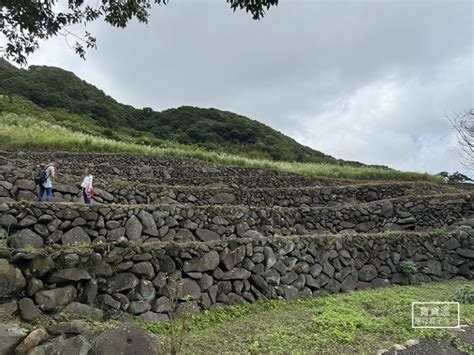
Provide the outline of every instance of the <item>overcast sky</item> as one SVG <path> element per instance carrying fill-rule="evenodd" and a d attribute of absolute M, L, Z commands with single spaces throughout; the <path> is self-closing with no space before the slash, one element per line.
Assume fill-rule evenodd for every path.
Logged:
<path fill-rule="evenodd" d="M 224 0 L 171 0 L 169 6 L 155 6 L 148 25 L 134 23 L 124 30 L 114 29 L 102 22 L 87 28 L 97 36 L 98 50 L 88 52 L 87 61 L 82 61 L 65 44 L 62 38 L 46 42 L 29 60 L 30 64 L 54 65 L 73 71 L 83 79 L 95 85 L 121 102 L 140 107 L 148 106 L 158 110 L 185 105 L 217 108 L 242 114 L 267 124 L 309 146 L 339 158 L 386 165 L 398 169 L 436 173 L 442 170 L 469 172 L 461 167 L 454 133 L 444 115 L 474 107 L 473 32 L 473 2 L 452 0 L 392 1 L 280 0 L 280 6 L 271 9 L 263 20 L 256 22 L 243 12 L 233 13 Z"/>

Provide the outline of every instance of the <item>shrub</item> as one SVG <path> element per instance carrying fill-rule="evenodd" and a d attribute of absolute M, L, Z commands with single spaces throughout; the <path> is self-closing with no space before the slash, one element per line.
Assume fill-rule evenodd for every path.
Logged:
<path fill-rule="evenodd" d="M 403 261 L 400 263 L 400 267 L 403 274 L 408 275 L 416 273 L 418 271 L 417 268 L 416 264 L 412 261 L 410 260 L 406 260 L 408 261 Z"/>
<path fill-rule="evenodd" d="M 463 286 L 459 288 L 458 288 L 455 293 L 455 300 L 460 303 L 463 304 L 474 304 L 474 286 Z"/>

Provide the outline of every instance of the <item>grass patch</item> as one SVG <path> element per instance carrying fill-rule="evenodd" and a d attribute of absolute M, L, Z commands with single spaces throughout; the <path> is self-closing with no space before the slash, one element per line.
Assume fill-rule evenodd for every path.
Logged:
<path fill-rule="evenodd" d="M 143 145 L 110 139 L 100 136 L 82 133 L 54 122 L 28 115 L 19 115 L 11 113 L 2 113 L 0 117 L 0 149 L 27 149 L 31 150 L 38 149 L 48 149 L 81 152 L 93 152 L 122 153 L 195 159 L 227 166 L 232 166 L 271 169 L 284 172 L 288 172 L 313 177 L 322 177 L 355 180 L 374 180 L 423 181 L 444 182 L 441 177 L 420 173 L 408 172 L 370 167 L 359 167 L 331 164 L 306 164 L 252 159 L 234 155 L 216 153 L 207 151 L 196 147 L 172 144 L 160 146 Z"/>
<path fill-rule="evenodd" d="M 411 339 L 437 338 L 448 334 L 448 330 L 426 329 L 411 329 L 411 301 L 455 301 L 457 290 L 473 283 L 466 281 L 450 281 L 448 282 L 427 284 L 419 286 L 394 286 L 383 289 L 354 292 L 288 302 L 261 302 L 208 311 L 192 317 L 190 328 L 183 346 L 184 353 L 241 353 L 245 352 L 258 353 L 347 353 L 374 354 L 378 349 Z M 474 304 L 461 304 L 461 324 L 474 324 Z M 143 326 L 167 341 L 170 329 L 168 324 L 158 324 L 150 323 Z"/>

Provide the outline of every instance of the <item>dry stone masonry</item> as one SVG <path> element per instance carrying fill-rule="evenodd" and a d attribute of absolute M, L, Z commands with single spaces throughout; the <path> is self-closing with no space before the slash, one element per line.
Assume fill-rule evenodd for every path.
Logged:
<path fill-rule="evenodd" d="M 371 203 L 328 208 L 273 208 L 233 206 L 214 206 L 200 207 L 184 205 L 102 205 L 86 206 L 79 204 L 4 203 L 0 205 L 0 224 L 7 232 L 8 245 L 15 248 L 36 247 L 52 244 L 61 244 L 65 245 L 99 243 L 115 243 L 125 240 L 147 242 L 172 241 L 207 241 L 278 235 L 298 235 L 328 232 L 334 233 L 345 232 L 380 232 L 386 230 L 419 230 L 429 228 L 437 228 L 454 223 L 464 217 L 472 215 L 474 208 L 473 201 L 468 194 L 455 194 L 421 198 L 403 198 L 376 201 Z"/>
<path fill-rule="evenodd" d="M 119 175 L 112 178 L 98 174 L 95 179 L 95 186 L 96 192 L 95 203 L 141 204 L 189 204 L 202 206 L 211 205 L 246 205 L 266 207 L 278 206 L 283 207 L 316 207 L 333 206 L 351 203 L 361 203 L 410 195 L 423 194 L 423 195 L 462 192 L 462 189 L 440 184 L 415 182 L 387 183 L 370 184 L 366 183 L 361 183 L 344 186 L 339 186 L 325 182 L 314 182 L 310 185 L 305 187 L 275 187 L 268 183 L 265 187 L 250 187 L 245 185 L 229 184 L 216 180 L 204 186 L 184 185 L 165 185 L 163 179 L 160 184 L 152 183 L 141 183 L 143 176 L 137 177 L 138 181 L 131 183 Z M 36 199 L 36 188 L 33 179 L 36 168 L 25 170 L 9 164 L 0 165 L 0 200 L 7 201 L 15 200 L 32 201 Z M 59 168 L 60 175 L 54 186 L 53 202 L 72 202 L 81 200 L 78 184 L 81 180 L 80 175 L 71 175 L 71 171 L 66 170 L 67 175 L 61 174 L 64 168 Z"/>
<path fill-rule="evenodd" d="M 156 338 L 127 323 L 98 337 L 92 335 L 84 319 L 100 321 L 112 318 L 122 321 L 164 322 L 172 315 L 188 314 L 217 307 L 261 300 L 285 300 L 380 287 L 474 277 L 473 189 L 443 184 L 411 182 L 362 183 L 316 178 L 267 170 L 219 166 L 199 161 L 140 156 L 57 153 L 59 177 L 55 183 L 53 203 L 36 203 L 33 177 L 40 165 L 48 159 L 50 153 L 40 152 L 28 153 L 0 152 L 0 316 L 20 319 L 32 324 L 49 316 L 62 320 L 31 331 L 9 324 L 9 332 L 0 330 L 0 353 L 46 354 L 68 348 L 82 354 L 108 354 L 140 348 L 143 353 L 157 353 L 161 345 Z M 91 206 L 82 205 L 78 196 L 81 171 L 85 165 L 93 166 L 97 196 Z"/>
<path fill-rule="evenodd" d="M 25 320 L 32 321 L 44 314 L 61 312 L 71 319 L 86 317 L 99 321 L 108 317 L 129 321 L 133 315 L 145 322 L 167 320 L 172 309 L 182 312 L 193 312 L 218 306 L 272 299 L 288 299 L 386 286 L 393 284 L 416 284 L 422 282 L 446 280 L 455 277 L 473 278 L 474 264 L 474 231 L 471 227 L 458 230 L 432 233 L 402 232 L 359 235 L 333 235 L 237 239 L 207 243 L 161 243 L 145 245 L 125 243 L 108 247 L 100 246 L 68 248 L 52 248 L 42 251 L 5 250 L 0 261 L 0 296 L 9 299 L 13 297 L 19 301 L 9 306 L 9 313 L 17 310 Z M 416 271 L 409 273 L 401 266 L 407 261 L 412 262 Z M 178 304 L 171 302 L 177 296 Z"/>

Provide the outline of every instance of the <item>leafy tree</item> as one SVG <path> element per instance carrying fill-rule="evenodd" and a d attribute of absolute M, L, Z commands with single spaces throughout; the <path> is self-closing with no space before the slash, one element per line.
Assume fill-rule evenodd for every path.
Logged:
<path fill-rule="evenodd" d="M 152 5 L 166 5 L 170 0 L 101 0 L 89 2 L 82 0 L 3 0 L 1 4 L 0 17 L 0 28 L 7 41 L 6 47 L 0 48 L 5 54 L 6 58 L 11 59 L 20 64 L 26 64 L 26 56 L 34 52 L 39 46 L 39 40 L 45 40 L 58 35 L 62 35 L 66 37 L 73 37 L 75 42 L 72 46 L 78 55 L 85 59 L 86 48 L 96 48 L 96 38 L 90 33 L 86 31 L 82 37 L 76 35 L 68 30 L 68 26 L 76 24 L 86 24 L 101 19 L 112 26 L 122 28 L 126 27 L 132 19 L 136 19 L 140 22 L 147 23 Z M 234 11 L 240 9 L 250 13 L 255 20 L 259 20 L 271 6 L 276 6 L 279 0 L 225 0 Z"/>
<path fill-rule="evenodd" d="M 443 171 L 438 174 L 438 175 L 442 176 L 445 180 L 446 182 L 455 183 L 464 183 L 473 182 L 474 180 L 465 175 L 461 173 L 457 172 L 450 174 L 449 172 Z"/>

